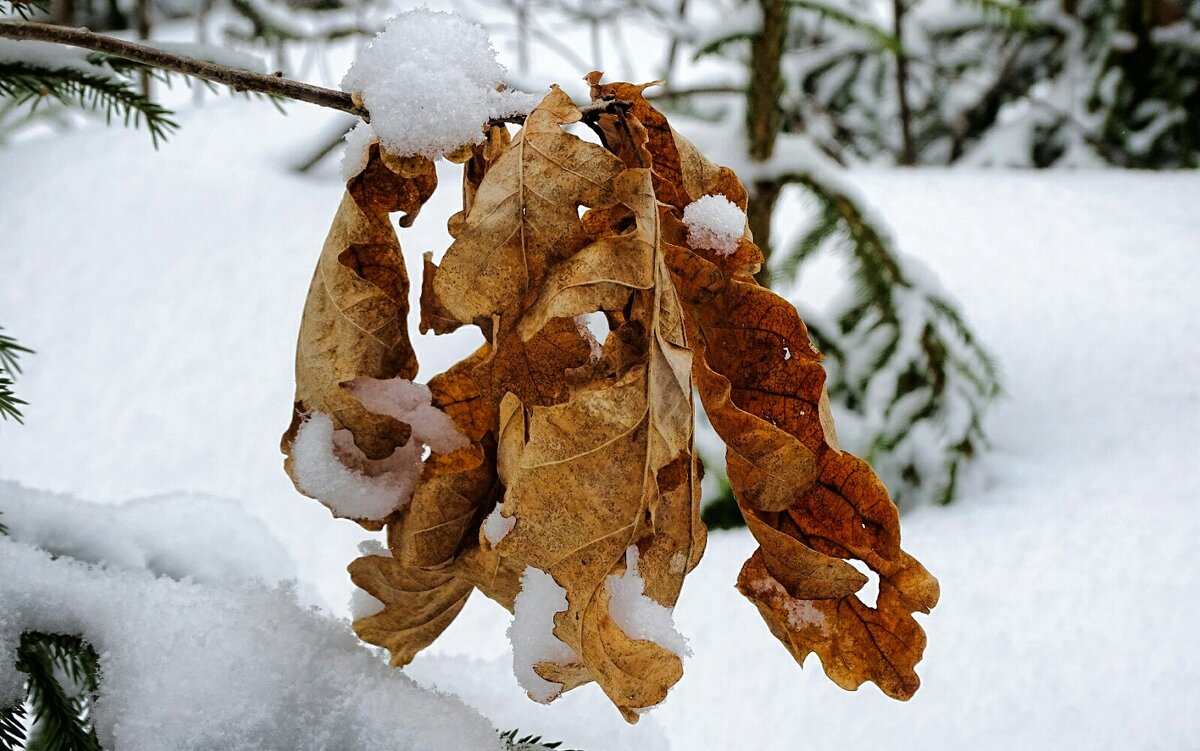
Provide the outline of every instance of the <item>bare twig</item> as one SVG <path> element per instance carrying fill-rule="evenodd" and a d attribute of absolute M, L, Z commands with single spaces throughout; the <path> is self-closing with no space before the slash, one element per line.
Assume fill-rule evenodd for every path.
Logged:
<path fill-rule="evenodd" d="M 745 96 L 746 92 L 745 87 L 741 87 L 729 85 L 714 85 L 712 86 L 701 86 L 677 89 L 669 88 L 648 91 L 645 96 L 647 100 L 674 100 L 683 99 L 693 96 L 721 94 L 736 94 Z"/>
<path fill-rule="evenodd" d="M 369 112 L 354 102 L 350 94 L 287 79 L 281 76 L 256 73 L 172 53 L 149 46 L 93 32 L 85 28 L 73 28 L 37 23 L 0 22 L 0 37 L 56 43 L 87 49 L 140 63 L 164 70 L 185 74 L 224 85 L 236 91 L 251 91 L 309 103 L 350 113 L 369 121 Z"/>
<path fill-rule="evenodd" d="M 87 49 L 165 70 L 183 74 L 224 85 L 236 91 L 254 92 L 308 103 L 349 113 L 369 122 L 371 113 L 357 102 L 350 94 L 284 78 L 282 74 L 266 75 L 180 55 L 152 47 L 93 32 L 85 28 L 73 28 L 37 23 L 0 22 L 0 38 L 49 42 Z M 627 111 L 632 103 L 614 99 L 594 102 L 579 107 L 586 122 L 595 121 L 600 115 Z M 489 120 L 489 126 L 509 123 L 522 124 L 526 118 L 523 114 Z"/>

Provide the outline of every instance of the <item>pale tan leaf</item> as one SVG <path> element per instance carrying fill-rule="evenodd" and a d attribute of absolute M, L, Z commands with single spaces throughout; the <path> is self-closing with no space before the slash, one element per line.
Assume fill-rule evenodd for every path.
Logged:
<path fill-rule="evenodd" d="M 316 411 L 330 416 L 336 429 L 349 429 L 355 444 L 369 461 L 385 459 L 410 439 L 409 426 L 390 417 L 370 413 L 341 384 L 362 377 L 387 378 L 413 378 L 418 365 L 406 332 L 409 282 L 396 233 L 390 224 L 389 212 L 407 212 L 401 224 L 408 224 L 436 188 L 436 173 L 431 161 L 420 157 L 396 159 L 371 146 L 367 166 L 349 182 L 318 261 L 302 317 L 296 356 L 296 394 L 292 422 L 283 438 L 282 449 L 288 456 L 285 466 L 291 476 L 291 446 L 303 416 Z M 379 522 L 363 521 L 364 526 L 379 528 Z"/>

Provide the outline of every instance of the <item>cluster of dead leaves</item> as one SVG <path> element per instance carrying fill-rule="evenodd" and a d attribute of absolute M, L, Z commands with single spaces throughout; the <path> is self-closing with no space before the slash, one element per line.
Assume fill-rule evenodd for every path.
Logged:
<path fill-rule="evenodd" d="M 582 140 L 564 128 L 581 120 L 580 109 L 555 87 L 514 135 L 493 126 L 482 144 L 463 151 L 463 209 L 448 222 L 455 240 L 438 266 L 426 255 L 421 295 L 420 328 L 442 334 L 467 324 L 480 327 L 487 341 L 476 353 L 429 381 L 433 403 L 451 417 L 471 446 L 426 458 L 410 500 L 384 520 L 359 520 L 372 529 L 385 524 L 390 555 L 364 555 L 349 566 L 353 581 L 384 604 L 382 611 L 353 623 L 361 639 L 390 649 L 393 665 L 402 666 L 447 628 L 475 587 L 511 610 L 527 566 L 545 571 L 566 591 L 567 607 L 555 616 L 553 634 L 574 653 L 574 660 L 535 665 L 538 675 L 568 690 L 594 679 L 631 723 L 642 709 L 658 704 L 682 674 L 681 658 L 663 645 L 626 635 L 610 616 L 607 577 L 625 572 L 629 546 L 636 546 L 646 595 L 668 609 L 705 548 L 706 531 L 699 518 L 700 467 L 693 441 L 693 392 L 726 445 L 729 481 L 759 547 L 738 576 L 738 586 L 798 661 L 816 651 L 829 678 L 848 690 L 871 680 L 890 696 L 906 700 L 920 685 L 915 670 L 926 640 L 912 613 L 929 611 L 938 601 L 937 581 L 900 547 L 897 510 L 868 464 L 838 449 L 817 352 L 793 306 L 753 280 L 763 256 L 747 234 L 729 255 L 688 247 L 683 209 L 701 196 L 719 193 L 745 209 L 748 194 L 731 170 L 712 164 L 642 97 L 643 86 L 603 83 L 592 73 L 592 97 L 630 103 L 591 122 L 603 145 Z M 312 411 L 327 413 L 369 460 L 381 460 L 412 439 L 409 424 L 366 410 L 342 384 L 359 377 L 413 379 L 417 365 L 406 331 L 408 278 L 388 213 L 403 210 L 405 227 L 435 188 L 434 164 L 423 158 L 394 158 L 372 145 L 366 168 L 350 182 L 321 257 L 305 309 L 298 350 L 295 415 L 282 446 L 289 453 L 297 428 Z M 868 580 L 849 561 L 860 561 L 879 575 L 878 603 L 871 608 L 855 595 Z M 579 317 L 600 311 L 611 329 L 603 342 L 596 341 Z M 485 534 L 484 520 L 497 514 L 511 527 L 503 536 Z"/>

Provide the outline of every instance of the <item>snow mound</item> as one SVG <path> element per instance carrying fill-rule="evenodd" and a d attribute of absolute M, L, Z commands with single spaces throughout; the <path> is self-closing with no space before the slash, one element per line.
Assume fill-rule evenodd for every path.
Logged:
<path fill-rule="evenodd" d="M 81 635 L 101 655 L 102 684 L 92 717 L 101 743 L 108 748 L 151 749 L 279 748 L 298 749 L 361 748 L 418 749 L 500 749 L 491 724 L 457 700 L 420 687 L 360 646 L 344 623 L 299 606 L 291 590 L 249 586 L 224 588 L 154 577 L 150 573 L 101 569 L 0 537 L 0 676 L 1 702 L 14 699 L 13 649 L 22 630 Z"/>
<path fill-rule="evenodd" d="M 179 580 L 186 578 L 202 584 L 247 584 L 253 582 L 272 584 L 296 578 L 296 563 L 270 530 L 236 501 L 195 494 L 170 494 L 129 501 L 120 505 L 101 505 L 58 494 L 28 488 L 14 482 L 0 480 L 0 521 L 8 528 L 10 539 L 36 546 L 57 557 L 67 556 L 83 562 L 132 571 L 145 571 Z"/>
<path fill-rule="evenodd" d="M 537 103 L 537 97 L 526 93 L 498 90 L 506 71 L 496 60 L 496 53 L 483 28 L 454 13 L 415 9 L 396 15 L 360 53 L 341 83 L 343 90 L 358 95 L 371 115 L 372 126 L 384 148 L 398 155 L 421 155 L 435 159 L 465 144 L 483 141 L 482 127 L 490 119 L 526 113 Z"/>
<path fill-rule="evenodd" d="M 513 671 L 520 685 L 535 702 L 547 703 L 557 697 L 563 686 L 543 678 L 533 669 L 536 664 L 544 662 L 567 664 L 580 660 L 574 651 L 553 634 L 554 615 L 567 609 L 566 591 L 547 573 L 533 567 L 527 567 L 521 577 L 521 589 L 514 601 L 513 620 L 507 632 L 513 651 Z"/>
<path fill-rule="evenodd" d="M 676 630 L 671 609 L 660 604 L 644 594 L 645 583 L 638 571 L 639 551 L 635 544 L 626 550 L 626 571 L 620 575 L 610 575 L 605 582 L 611 598 L 609 608 L 610 615 L 618 627 L 628 636 L 634 639 L 651 641 L 681 657 L 693 655 L 686 639 Z"/>
<path fill-rule="evenodd" d="M 685 207 L 683 220 L 688 228 L 688 243 L 694 247 L 713 250 L 724 255 L 729 255 L 736 251 L 739 242 L 745 231 L 747 220 L 746 214 L 735 204 L 722 195 L 705 195 Z"/>

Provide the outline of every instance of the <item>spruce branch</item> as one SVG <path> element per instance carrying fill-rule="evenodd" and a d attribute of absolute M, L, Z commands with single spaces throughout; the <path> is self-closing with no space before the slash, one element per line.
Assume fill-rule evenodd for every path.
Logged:
<path fill-rule="evenodd" d="M 14 13 L 24 20 L 29 18 L 36 14 L 48 14 L 50 11 L 50 4 L 49 0 L 0 0 L 0 16 L 7 15 Z"/>
<path fill-rule="evenodd" d="M 827 355 L 829 396 L 849 411 L 852 425 L 859 426 L 858 445 L 854 446 L 881 474 L 898 503 L 917 495 L 942 505 L 954 500 L 963 466 L 987 443 L 982 420 L 988 406 L 1001 393 L 999 368 L 991 354 L 981 345 L 954 305 L 926 283 L 916 261 L 896 254 L 887 233 L 873 222 L 855 198 L 809 173 L 796 173 L 781 178 L 809 190 L 819 205 L 813 225 L 802 235 L 776 269 L 792 277 L 802 263 L 830 244 L 850 257 L 853 295 L 835 304 L 830 321 L 804 314 L 809 331 L 818 347 Z M 933 441 L 937 456 L 919 447 Z"/>
<path fill-rule="evenodd" d="M 102 751 L 88 717 L 98 686 L 99 660 L 95 651 L 87 642 L 76 636 L 27 631 L 22 636 L 17 652 L 16 668 L 27 675 L 27 700 L 32 708 L 31 731 L 25 741 L 27 749 L 43 751 Z M 74 685 L 64 686 L 60 678 L 68 679 Z"/>
<path fill-rule="evenodd" d="M 0 327 L 0 418 L 13 419 L 19 423 L 23 421 L 19 406 L 28 404 L 14 395 L 11 389 L 16 376 L 21 371 L 18 359 L 21 354 L 32 354 L 32 350 L 17 343 L 15 339 L 3 333 L 2 327 Z M 1 71 L 0 72 L 0 86 L 5 82 Z"/>
<path fill-rule="evenodd" d="M 794 8 L 813 12 L 839 25 L 862 33 L 879 48 L 898 55 L 902 52 L 901 43 L 898 37 L 868 20 L 847 11 L 837 4 L 818 0 L 788 0 L 788 4 Z M 997 0 L 987 0 L 993 3 Z"/>
<path fill-rule="evenodd" d="M 35 108 L 42 98 L 49 97 L 68 105 L 73 103 L 103 113 L 109 123 L 115 118 L 138 127 L 144 122 L 155 146 L 179 125 L 171 118 L 172 113 L 148 97 L 130 80 L 71 67 L 45 68 L 26 63 L 0 62 L 0 97 L 12 98 L 19 105 L 33 100 Z M 114 66 L 114 72 L 119 73 L 129 66 Z"/>
<path fill-rule="evenodd" d="M 500 738 L 504 743 L 505 751 L 570 751 L 566 749 L 560 749 L 561 741 L 550 742 L 544 741 L 541 736 L 527 735 L 518 739 L 518 729 L 513 729 L 508 731 L 500 733 Z"/>

